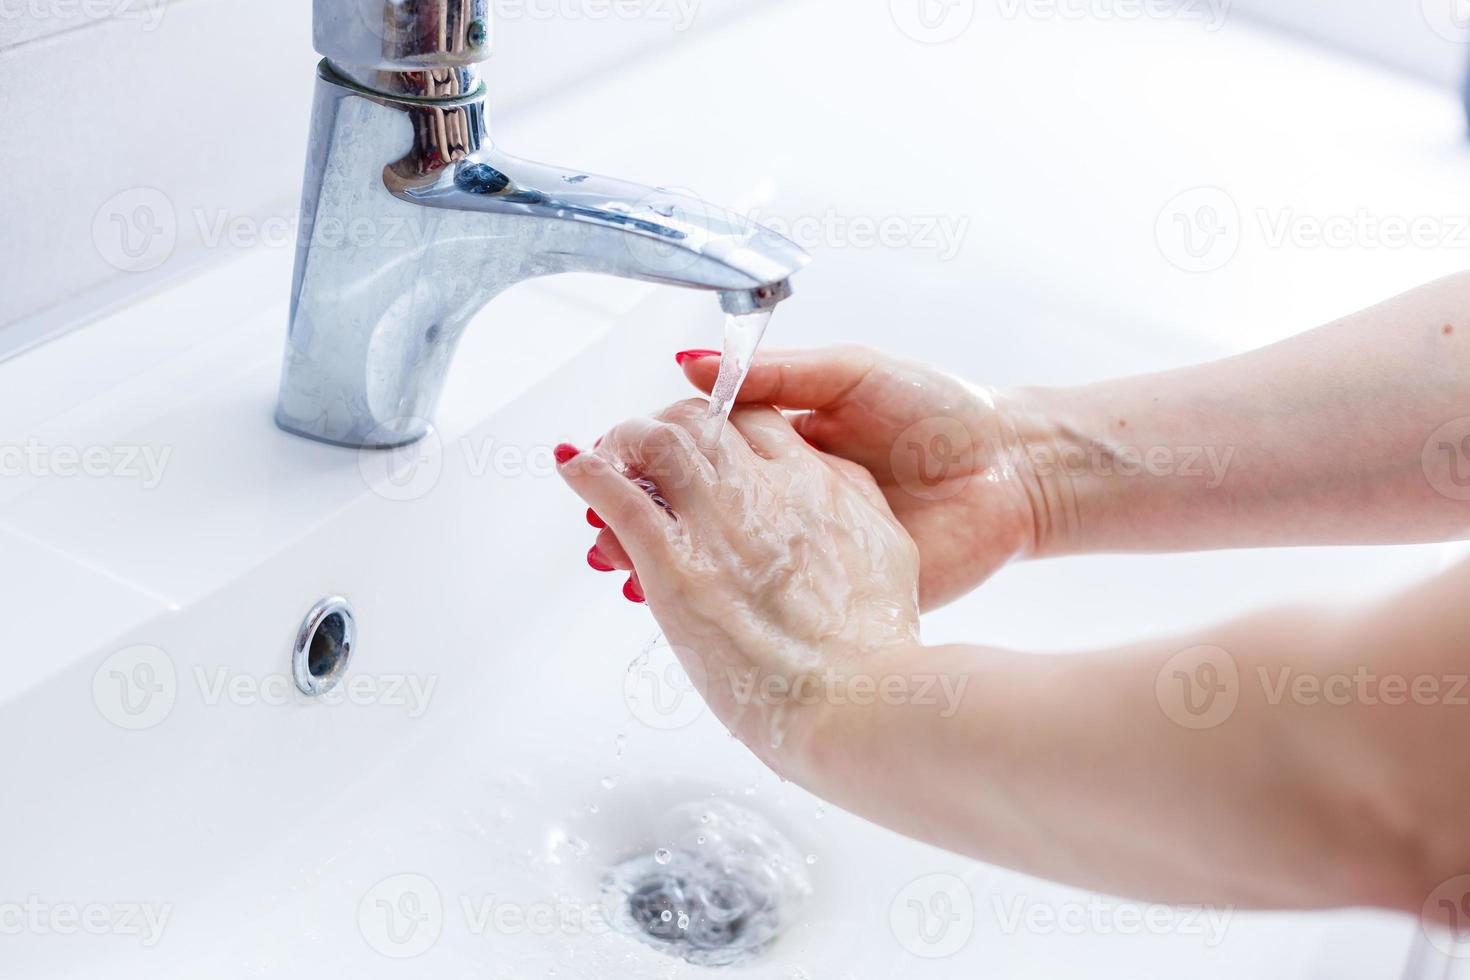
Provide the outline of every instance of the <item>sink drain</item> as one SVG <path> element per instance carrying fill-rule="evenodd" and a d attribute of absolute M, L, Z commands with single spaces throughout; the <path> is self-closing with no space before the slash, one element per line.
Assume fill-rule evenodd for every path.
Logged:
<path fill-rule="evenodd" d="M 303 693 L 314 697 L 327 693 L 337 685 L 347 670 L 356 638 L 356 619 L 351 605 L 344 597 L 332 596 L 318 601 L 307 614 L 298 631 L 292 653 L 292 673 L 297 686 Z"/>
<path fill-rule="evenodd" d="M 613 927 L 664 953 L 707 968 L 729 966 L 754 960 L 779 936 L 812 892 L 805 862 L 793 846 L 761 816 L 721 801 L 685 805 L 670 813 L 674 827 L 669 846 L 632 857 L 611 870 L 604 881 L 604 908 Z"/>

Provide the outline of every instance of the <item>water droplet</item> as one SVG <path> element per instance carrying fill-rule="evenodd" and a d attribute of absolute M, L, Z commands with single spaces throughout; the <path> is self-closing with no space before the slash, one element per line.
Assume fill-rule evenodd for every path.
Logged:
<path fill-rule="evenodd" d="M 656 202 L 648 206 L 656 213 L 664 217 L 669 218 L 673 217 L 676 209 L 674 204 L 667 202 Z"/>
<path fill-rule="evenodd" d="M 578 184 L 588 180 L 588 175 L 584 174 L 578 174 L 580 175 L 563 176 L 565 181 L 570 184 Z"/>
<path fill-rule="evenodd" d="M 599 806 L 595 803 L 589 805 L 588 809 L 591 814 L 595 815 L 600 812 Z"/>
<path fill-rule="evenodd" d="M 688 914 L 684 912 L 679 912 L 677 922 L 678 929 L 685 930 L 689 927 L 690 921 Z"/>
<path fill-rule="evenodd" d="M 707 839 L 704 835 L 699 835 L 696 839 L 696 843 L 702 845 L 706 843 Z"/>
<path fill-rule="evenodd" d="M 818 860 L 817 856 L 814 854 L 809 854 L 806 858 L 806 863 L 809 865 L 815 865 Z"/>
<path fill-rule="evenodd" d="M 654 853 L 655 860 L 662 865 L 666 865 L 670 863 L 672 859 L 672 852 L 666 848 L 658 848 Z"/>
<path fill-rule="evenodd" d="M 587 856 L 591 849 L 591 845 L 586 840 L 570 835 L 559 829 L 553 829 L 550 834 L 548 844 L 547 859 L 554 864 L 562 863 L 564 856 L 579 860 Z"/>
<path fill-rule="evenodd" d="M 665 909 L 660 914 L 660 919 L 664 922 L 672 921 L 673 917 L 673 914 L 671 910 Z"/>
<path fill-rule="evenodd" d="M 611 790 L 617 787 L 617 777 L 609 775 L 602 778 L 600 782 L 602 787 L 606 790 Z"/>
<path fill-rule="evenodd" d="M 621 756 L 626 747 L 627 737 L 625 734 L 618 734 L 614 740 L 615 754 Z"/>

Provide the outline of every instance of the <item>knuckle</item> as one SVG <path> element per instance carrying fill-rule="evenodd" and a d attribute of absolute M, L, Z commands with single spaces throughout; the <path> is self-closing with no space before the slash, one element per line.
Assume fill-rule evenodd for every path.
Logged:
<path fill-rule="evenodd" d="M 659 422 L 650 428 L 639 446 L 639 465 L 642 475 L 654 480 L 658 485 L 664 488 L 682 486 L 691 476 L 691 454 L 694 450 L 693 438 L 688 431 L 679 426 L 665 422 Z"/>
<path fill-rule="evenodd" d="M 663 421 L 656 424 L 650 431 L 645 441 L 646 446 L 667 455 L 682 452 L 693 444 L 692 435 L 681 426 L 668 421 Z"/>
<path fill-rule="evenodd" d="M 831 347 L 831 352 L 840 359 L 846 360 L 865 365 L 872 364 L 883 358 L 883 354 L 875 348 L 865 344 L 849 342 Z"/>
<path fill-rule="evenodd" d="M 659 421 L 681 423 L 696 420 L 702 416 L 706 410 L 707 402 L 703 399 L 690 398 L 678 401 L 662 410 L 656 417 Z"/>

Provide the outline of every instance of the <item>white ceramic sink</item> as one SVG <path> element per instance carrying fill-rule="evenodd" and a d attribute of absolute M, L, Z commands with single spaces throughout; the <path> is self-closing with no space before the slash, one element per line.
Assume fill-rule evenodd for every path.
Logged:
<path fill-rule="evenodd" d="M 605 869 L 660 842 L 654 829 L 668 808 L 715 793 L 767 815 L 808 855 L 814 895 L 784 938 L 739 975 L 775 978 L 1230 978 L 1348 980 L 1396 975 L 1416 930 L 1407 919 L 1365 912 L 1311 915 L 1230 914 L 1228 920 L 1144 909 L 977 865 L 873 828 L 776 781 L 690 701 L 683 728 L 647 711 L 676 693 L 629 667 L 656 631 L 650 616 L 586 566 L 584 510 L 551 473 L 550 448 L 685 395 L 672 353 L 716 341 L 719 317 L 709 297 L 574 279 L 525 284 L 499 299 L 459 352 L 434 440 L 391 480 L 383 460 L 288 437 L 270 423 L 285 317 L 281 304 L 291 256 L 266 251 L 0 366 L 0 437 L 50 446 L 150 448 L 170 455 L 164 480 L 23 478 L 0 481 L 0 780 L 0 965 L 17 977 L 213 977 L 636 978 L 704 975 L 587 921 Z M 771 344 L 868 341 L 991 383 L 1066 383 L 1167 366 L 1256 342 L 1432 274 L 1444 261 L 1396 255 L 1378 280 L 1313 256 L 1252 253 L 1214 280 L 1192 279 L 1163 263 L 1152 242 L 1160 188 L 1224 180 L 1201 160 L 1263 126 L 1283 155 L 1347 139 L 1355 84 L 1376 92 L 1368 71 L 1301 53 L 1341 103 L 1316 123 L 1270 84 L 1230 73 L 1291 54 L 1280 41 L 1181 38 L 1166 25 L 985 25 L 969 61 L 896 38 L 890 22 L 813 0 L 772 9 L 734 30 L 726 48 L 693 45 L 567 103 L 508 120 L 509 147 L 652 181 L 677 173 L 714 199 L 770 202 L 769 215 L 971 215 L 974 231 L 951 263 L 863 247 L 823 247 L 771 327 Z M 1071 651 L 1206 623 L 1272 603 L 1376 595 L 1439 567 L 1440 548 L 1391 548 L 1100 558 L 1018 566 L 926 622 L 926 638 Z M 338 593 L 354 603 L 361 633 L 347 681 L 354 703 L 300 703 L 289 682 L 291 640 L 310 605 Z M 737 73 L 754 46 L 807 79 L 808 94 L 769 118 L 768 142 L 708 154 L 731 130 L 686 80 L 741 80 L 748 105 L 789 104 L 783 75 Z M 1368 175 L 1353 192 L 1384 200 L 1438 178 L 1342 153 L 1333 162 Z M 1191 131 L 1175 105 L 1128 97 L 1133 87 L 1163 101 L 1227 93 L 1252 107 Z M 1220 74 L 1221 85 L 1159 86 L 1141 50 Z M 1080 167 L 1068 139 L 1102 145 L 1095 98 L 1130 107 L 1107 121 L 1115 152 Z M 1274 170 L 1233 161 L 1243 201 L 1271 200 Z M 1005 92 L 1046 83 L 1046 126 Z M 869 69 L 875 60 L 943 97 L 917 99 Z M 1439 98 L 1400 93 L 1403 120 L 1435 117 Z M 29 906 L 56 916 L 54 929 L 12 928 Z M 795 46 L 829 28 L 834 41 L 819 57 Z M 653 103 L 656 109 L 611 128 L 615 108 Z M 609 132 L 598 159 L 585 160 L 592 123 Z M 970 907 L 937 897 L 946 883 L 969 896 Z M 1424 171 L 1459 173 L 1449 152 Z M 153 944 L 145 912 L 167 919 Z"/>
<path fill-rule="evenodd" d="M 586 442 L 611 421 L 683 395 L 671 352 L 710 340 L 719 320 L 708 297 L 664 291 L 619 296 L 628 312 L 574 308 L 564 297 L 608 294 L 573 280 L 535 285 L 504 301 L 524 315 L 558 319 L 583 348 L 550 377 L 476 423 L 454 404 L 492 344 L 470 341 L 439 439 L 387 481 L 386 459 L 304 442 L 271 428 L 272 358 L 146 426 L 146 441 L 175 447 L 170 471 L 141 515 L 177 511 L 179 520 L 153 526 L 147 555 L 95 542 L 83 563 L 161 594 L 165 607 L 101 642 L 86 641 L 89 593 L 79 587 L 70 610 L 33 629 L 23 653 L 50 666 L 0 711 L 6 785 L 16 791 L 0 815 L 7 893 L 52 904 L 142 903 L 169 916 L 156 946 L 140 934 L 7 936 L 7 963 L 26 976 L 201 976 L 644 977 L 700 974 L 605 929 L 592 915 L 606 868 L 659 842 L 654 829 L 668 808 L 715 793 L 767 815 L 809 855 L 815 897 L 790 931 L 744 976 L 1312 977 L 1326 954 L 1353 951 L 1332 977 L 1374 977 L 1404 958 L 1410 924 L 1374 914 L 1266 916 L 1215 910 L 1225 921 L 1159 911 L 1165 925 L 1143 930 L 1122 904 L 979 866 L 871 827 L 775 780 L 692 701 L 677 710 L 662 675 L 628 671 L 657 628 L 582 559 L 591 537 L 578 503 L 550 473 L 549 448 L 562 439 Z M 1016 568 L 930 620 L 929 637 L 1068 650 L 1197 623 L 1270 601 L 1377 592 L 1436 566 L 1435 549 L 1362 549 L 1072 561 Z M 1061 338 L 1052 327 L 1069 313 L 1019 290 L 929 291 L 919 269 L 886 264 L 893 292 L 866 300 L 866 318 L 843 308 L 873 270 L 854 260 L 815 269 L 772 331 L 778 338 L 883 340 L 890 304 L 910 310 L 905 349 L 996 380 L 1067 380 L 1108 371 L 1135 338 Z M 288 682 L 291 639 L 307 607 L 333 593 L 355 603 L 361 632 L 344 704 L 303 703 Z M 98 510 L 122 506 L 116 485 L 96 481 L 13 500 L 7 521 L 83 545 L 112 519 Z M 955 926 L 970 938 L 948 957 L 904 931 L 916 879 L 925 909 L 935 882 L 966 882 L 974 905 Z M 983 314 L 1033 323 L 1002 350 L 948 341 L 942 318 Z M 153 561 L 189 561 L 203 539 L 225 553 L 191 591 L 188 566 L 154 577 Z M 186 510 L 191 499 L 229 507 L 242 486 L 281 498 L 224 518 Z M 222 583 L 209 581 L 216 566 L 253 559 L 251 535 L 275 548 Z M 237 445 L 213 449 L 212 436 L 225 423 L 240 425 Z M 289 541 L 265 517 L 273 511 L 296 523 Z M 487 928 L 484 913 L 505 903 L 513 916 Z M 547 925 L 551 909 L 567 910 L 572 926 Z"/>

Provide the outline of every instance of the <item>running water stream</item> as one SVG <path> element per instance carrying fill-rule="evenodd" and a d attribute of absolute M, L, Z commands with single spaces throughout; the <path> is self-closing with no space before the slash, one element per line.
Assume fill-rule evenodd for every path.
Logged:
<path fill-rule="evenodd" d="M 707 413 L 698 442 L 699 448 L 707 453 L 716 449 L 739 392 L 749 372 L 751 364 L 771 318 L 772 309 L 765 309 L 741 314 L 726 314 L 724 348 L 718 376 L 712 390 Z"/>

